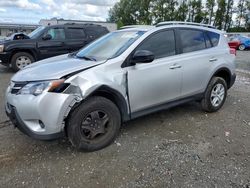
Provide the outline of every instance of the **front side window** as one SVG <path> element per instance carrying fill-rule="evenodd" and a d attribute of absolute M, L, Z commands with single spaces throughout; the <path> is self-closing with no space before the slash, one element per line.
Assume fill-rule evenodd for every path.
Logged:
<path fill-rule="evenodd" d="M 68 38 L 71 39 L 81 39 L 85 38 L 85 33 L 83 29 L 81 28 L 69 28 L 67 29 L 68 33 Z"/>
<path fill-rule="evenodd" d="M 32 39 L 34 39 L 40 36 L 44 31 L 45 27 L 43 26 L 41 26 L 39 27 L 27 35 Z"/>
<path fill-rule="evenodd" d="M 113 32 L 106 35 L 105 35 L 89 45 L 80 50 L 75 56 L 79 58 L 90 57 L 93 59 L 100 60 L 105 60 L 117 57 L 120 55 L 132 44 L 140 37 L 146 32 L 144 31 L 124 31 L 120 32 Z"/>
<path fill-rule="evenodd" d="M 65 39 L 65 33 L 63 28 L 52 28 L 48 30 L 47 33 L 48 34 L 50 34 L 52 38 L 50 39 L 53 40 L 60 40 Z"/>
<path fill-rule="evenodd" d="M 205 49 L 206 47 L 203 31 L 198 30 L 186 29 L 180 29 L 180 38 L 182 46 L 182 49 L 183 53 L 191 52 Z"/>
<path fill-rule="evenodd" d="M 176 54 L 175 47 L 175 40 L 174 31 L 172 30 L 168 30 L 166 31 L 161 31 L 155 34 L 154 34 L 144 41 L 137 49 L 138 50 L 146 50 L 150 51 L 155 55 L 155 59 L 161 58 L 169 56 L 174 55 Z"/>

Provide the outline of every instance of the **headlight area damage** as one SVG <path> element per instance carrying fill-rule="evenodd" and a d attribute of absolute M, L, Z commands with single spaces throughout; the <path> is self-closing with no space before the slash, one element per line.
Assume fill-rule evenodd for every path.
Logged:
<path fill-rule="evenodd" d="M 45 91 L 52 92 L 56 92 L 58 93 L 63 91 L 70 85 L 66 83 L 65 84 L 63 79 L 59 80 L 48 81 L 36 82 L 31 82 L 27 84 L 23 87 L 21 88 L 17 94 L 28 95 L 26 94 L 31 94 L 35 96 L 37 96 L 41 94 Z"/>
<path fill-rule="evenodd" d="M 82 94 L 80 88 L 69 83 L 66 83 L 64 79 L 57 80 L 29 82 L 24 84 L 16 83 L 11 83 L 9 88 L 6 93 L 7 101 L 6 108 L 6 112 L 12 121 L 14 125 L 27 135 L 34 138 L 42 140 L 47 140 L 54 139 L 60 137 L 65 133 L 64 129 L 65 125 L 65 119 L 68 115 L 72 108 L 83 99 Z"/>

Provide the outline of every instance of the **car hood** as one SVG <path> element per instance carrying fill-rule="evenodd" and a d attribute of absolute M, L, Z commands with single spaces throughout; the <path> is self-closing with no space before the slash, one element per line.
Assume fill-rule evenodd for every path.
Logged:
<path fill-rule="evenodd" d="M 72 73 L 96 66 L 97 65 L 104 63 L 106 61 L 88 61 L 68 56 L 68 54 L 64 54 L 66 55 L 62 55 L 39 61 L 30 65 L 16 73 L 12 78 L 12 81 L 18 82 L 35 81 L 49 80 L 58 79 L 62 78 L 62 77 Z"/>

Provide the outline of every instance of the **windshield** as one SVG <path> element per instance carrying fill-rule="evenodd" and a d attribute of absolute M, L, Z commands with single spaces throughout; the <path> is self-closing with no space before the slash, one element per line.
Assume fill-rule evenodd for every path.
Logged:
<path fill-rule="evenodd" d="M 112 58 L 114 58 L 120 55 L 132 44 L 141 36 L 146 32 L 144 31 L 124 31 L 120 32 L 113 32 L 106 35 L 97 40 L 86 47 L 80 50 L 76 55 L 76 57 L 81 58 L 91 58 L 99 61 L 102 60 L 106 60 Z"/>
<path fill-rule="evenodd" d="M 40 35 L 43 31 L 45 28 L 44 26 L 41 26 L 39 27 L 27 35 L 32 39 L 34 39 L 38 37 L 39 35 L 40 37 Z"/>

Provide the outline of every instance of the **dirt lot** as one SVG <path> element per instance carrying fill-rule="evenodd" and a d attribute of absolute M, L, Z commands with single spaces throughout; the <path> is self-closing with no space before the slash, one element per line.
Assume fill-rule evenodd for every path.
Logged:
<path fill-rule="evenodd" d="M 12 127 L 4 114 L 3 108 L 4 92 L 12 73 L 0 66 L 0 103 L 1 107 L 0 118 L 0 187 L 87 187 L 129 187 L 212 187 L 250 188 L 250 182 L 250 74 L 239 71 L 236 83 L 229 92 L 227 101 L 224 106 L 219 112 L 211 114 L 204 113 L 195 102 L 184 105 L 131 121 L 124 126 L 116 142 L 106 149 L 91 153 L 80 153 L 75 151 L 65 139 L 51 142 L 44 142 L 31 139 Z M 237 67 L 241 69 L 250 70 L 250 51 L 245 52 L 238 52 Z"/>

